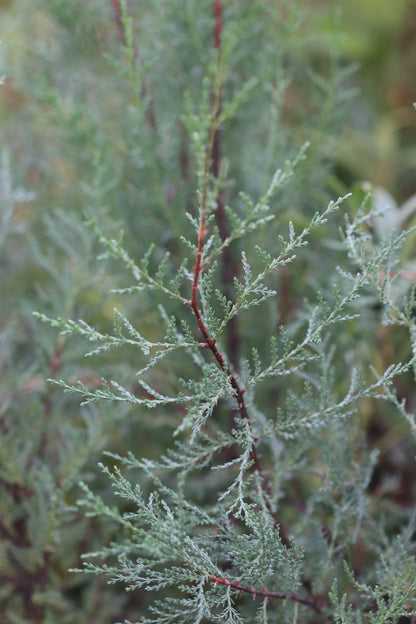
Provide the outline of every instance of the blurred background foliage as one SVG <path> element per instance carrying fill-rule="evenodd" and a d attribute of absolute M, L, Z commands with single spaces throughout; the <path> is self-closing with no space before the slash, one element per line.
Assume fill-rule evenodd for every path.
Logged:
<path fill-rule="evenodd" d="M 350 184 L 358 180 L 367 180 L 390 191 L 400 204 L 416 192 L 415 168 L 416 164 L 415 119 L 413 104 L 416 99 L 416 3 L 412 0 L 402 0 L 392 3 L 387 0 L 349 0 L 333 3 L 317 0 L 311 4 L 312 16 L 318 32 L 325 32 L 336 38 L 340 55 L 343 62 L 356 64 L 357 70 L 351 80 L 357 89 L 356 98 L 349 111 L 350 122 L 341 142 L 338 165 L 341 176 Z"/>
<path fill-rule="evenodd" d="M 1 202 L 0 225 L 0 423 L 2 438 L 0 460 L 0 580 L 0 603 L 4 624 L 24 622 L 112 622 L 115 618 L 138 617 L 143 596 L 125 596 L 98 581 L 67 574 L 68 567 L 79 565 L 80 553 L 94 548 L 94 539 L 111 541 L 111 529 L 83 518 L 74 506 L 76 482 L 97 477 L 95 466 L 103 450 L 159 453 L 171 421 L 179 416 L 166 410 L 145 421 L 127 417 L 127 410 L 106 406 L 80 410 L 77 399 L 51 389 L 45 379 L 56 376 L 99 384 L 99 377 L 82 358 L 83 343 L 67 342 L 32 318 L 34 308 L 52 316 L 81 317 L 101 328 L 111 323 L 114 304 L 136 314 L 134 298 L 123 302 L 107 291 L 126 278 L 97 259 L 98 247 L 94 234 L 80 222 L 84 211 L 92 210 L 107 231 L 123 228 L 132 255 L 140 256 L 156 236 L 155 264 L 167 249 L 178 262 L 177 236 L 186 233 L 186 221 L 179 217 L 192 203 L 192 169 L 185 132 L 178 120 L 185 86 L 197 100 L 210 46 L 211 2 L 195 3 L 128 1 L 133 21 L 139 72 L 126 49 L 117 0 L 0 0 L 0 73 L 5 75 L 0 91 Z M 232 35 L 244 42 L 231 57 L 230 90 L 254 73 L 265 82 L 224 136 L 224 148 L 230 160 L 230 201 L 241 188 L 255 197 L 264 189 L 275 165 L 294 153 L 306 139 L 311 140 L 310 156 L 283 193 L 281 219 L 302 223 L 329 197 L 356 189 L 350 208 L 358 203 L 364 182 L 378 189 L 375 198 L 389 206 L 396 220 L 380 223 L 380 229 L 416 223 L 411 206 L 402 221 L 398 209 L 416 195 L 416 2 L 409 0 L 306 0 L 302 2 L 255 1 L 226 3 L 230 14 L 239 13 L 240 27 Z M 373 420 L 374 406 L 367 406 L 367 438 L 384 451 L 373 486 L 400 498 L 405 507 L 414 501 L 408 485 L 416 476 L 406 460 L 411 452 L 402 425 Z M 367 361 L 390 363 L 398 352 L 406 359 L 407 341 L 377 324 L 377 310 L 368 316 Z M 280 290 L 291 289 L 278 305 L 280 322 L 293 315 L 308 285 L 301 273 L 281 276 Z M 125 354 L 124 359 L 102 358 L 99 374 L 131 379 L 131 370 L 140 366 L 136 354 Z M 331 254 L 323 233 L 308 255 L 309 278 L 319 280 L 322 254 Z M 140 307 L 140 329 L 148 334 L 155 331 L 156 302 L 144 299 Z M 400 391 L 414 408 L 414 390 L 405 385 Z M 406 248 L 407 269 L 413 270 L 413 249 Z M 284 21 L 264 19 L 277 14 L 273 6 L 280 5 Z M 163 19 L 155 21 L 154 6 L 159 6 Z M 298 9 L 307 13 L 298 25 Z M 268 126 L 270 116 L 277 121 L 275 129 Z M 167 383 L 176 383 L 165 369 Z"/>

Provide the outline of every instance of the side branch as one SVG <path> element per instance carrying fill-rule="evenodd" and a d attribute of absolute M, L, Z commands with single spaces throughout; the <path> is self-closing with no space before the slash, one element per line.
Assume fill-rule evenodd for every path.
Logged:
<path fill-rule="evenodd" d="M 322 613 L 322 607 L 316 599 L 303 597 L 296 593 L 289 593 L 287 594 L 280 592 L 269 590 L 265 588 L 261 590 L 251 587 L 241 585 L 239 581 L 235 582 L 231 582 L 225 577 L 221 579 L 214 575 L 209 575 L 210 580 L 214 581 L 214 586 L 221 584 L 231 589 L 235 589 L 240 593 L 246 593 L 252 595 L 254 599 L 259 596 L 267 599 L 278 600 L 290 600 L 300 604 L 302 604 L 312 609 L 318 613 Z"/>

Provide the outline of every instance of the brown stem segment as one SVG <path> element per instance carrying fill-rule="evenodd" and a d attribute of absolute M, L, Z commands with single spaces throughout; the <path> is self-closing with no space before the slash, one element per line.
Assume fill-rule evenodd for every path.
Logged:
<path fill-rule="evenodd" d="M 252 595 L 254 600 L 257 597 L 261 597 L 273 600 L 290 600 L 309 607 L 318 613 L 322 613 L 322 607 L 317 600 L 311 598 L 303 597 L 296 593 L 291 593 L 285 594 L 281 592 L 274 591 L 263 588 L 262 590 L 251 587 L 243 586 L 239 581 L 235 582 L 229 581 L 226 577 L 220 578 L 214 575 L 210 575 L 209 578 L 214 582 L 214 586 L 221 584 L 231 589 L 235 589 L 241 593 L 246 593 Z"/>
<path fill-rule="evenodd" d="M 227 245 L 223 250 L 222 255 L 221 277 L 224 288 L 224 296 L 229 300 L 231 299 L 233 282 L 235 275 L 235 270 L 230 249 Z M 239 339 L 237 317 L 232 317 L 227 327 L 227 351 L 234 370 L 238 370 L 239 366 Z M 230 234 L 228 221 L 225 209 L 224 193 L 220 189 L 216 201 L 217 205 L 215 218 L 221 240 L 225 241 Z M 222 43 L 223 21 L 223 5 L 221 1 L 215 0 L 213 5 L 214 23 L 213 33 L 214 41 L 214 48 L 219 51 Z M 222 156 L 221 151 L 221 128 L 217 127 L 214 134 L 212 152 L 212 174 L 217 179 L 220 177 Z M 217 117 L 219 117 L 221 110 L 221 102 L 217 112 Z M 220 93 L 219 99 L 220 103 L 222 98 Z"/>
<path fill-rule="evenodd" d="M 222 17 L 223 9 L 223 4 L 221 0 L 214 0 L 213 6 L 214 20 L 214 47 L 219 50 L 221 46 L 221 42 L 223 27 L 223 21 Z"/>
<path fill-rule="evenodd" d="M 198 299 L 198 287 L 200 274 L 203 268 L 202 261 L 204 242 L 207 232 L 206 226 L 207 216 L 207 189 L 210 171 L 219 177 L 220 150 L 219 139 L 219 121 L 221 106 L 221 89 L 217 89 L 211 103 L 212 119 L 205 156 L 204 171 L 200 204 L 200 216 L 196 257 L 195 264 L 193 268 L 193 279 L 190 305 L 203 338 L 206 347 L 210 349 L 220 368 L 226 372 L 230 383 L 234 391 L 234 395 L 238 405 L 238 411 L 242 419 L 250 426 L 250 418 L 244 398 L 246 390 L 240 386 L 237 377 L 232 371 L 233 360 L 226 361 L 223 354 L 217 348 L 215 339 L 211 337 L 201 315 Z M 285 529 L 278 520 L 270 505 L 268 498 L 268 489 L 265 482 L 259 457 L 257 451 L 255 441 L 253 441 L 250 451 L 253 471 L 258 474 L 261 480 L 261 487 L 266 496 L 266 504 L 270 513 L 275 519 L 275 523 L 279 525 L 279 532 L 282 542 L 288 547 L 292 547 Z M 216 48 L 220 46 L 223 25 L 222 18 L 222 2 L 216 0 L 213 5 L 215 21 L 214 30 L 214 42 Z M 219 205 L 224 211 L 224 204 Z"/>
<path fill-rule="evenodd" d="M 204 204 L 202 205 L 201 212 L 200 225 L 198 235 L 198 243 L 192 288 L 191 305 L 197 323 L 205 342 L 205 346 L 210 349 L 219 366 L 222 370 L 226 371 L 232 387 L 234 391 L 241 417 L 249 423 L 250 419 L 244 399 L 245 389 L 241 388 L 236 378 L 231 371 L 231 365 L 226 363 L 223 354 L 217 348 L 215 339 L 211 338 L 201 316 L 200 310 L 199 310 L 197 297 L 199 277 L 202 267 L 202 254 L 205 236 L 206 236 L 206 216 Z M 261 467 L 254 443 L 251 450 L 251 457 L 255 471 L 261 474 Z"/>

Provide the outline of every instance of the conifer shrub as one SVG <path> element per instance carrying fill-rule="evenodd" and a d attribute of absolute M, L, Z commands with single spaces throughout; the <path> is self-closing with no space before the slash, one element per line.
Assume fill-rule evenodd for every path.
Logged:
<path fill-rule="evenodd" d="M 416 616 L 414 418 L 411 413 L 416 351 L 414 274 L 400 266 L 401 249 L 413 239 L 411 228 L 376 238 L 372 202 L 358 193 L 332 197 L 342 183 L 331 176 L 343 109 L 350 100 L 344 85 L 349 72 L 339 70 L 334 51 L 310 36 L 298 2 L 149 2 L 77 3 L 78 12 L 57 0 L 45 0 L 39 5 L 57 51 L 56 64 L 39 52 L 40 77 L 30 88 L 40 112 L 48 111 L 48 131 L 66 151 L 57 167 L 63 178 L 46 177 L 40 196 L 59 205 L 38 223 L 29 252 L 38 285 L 31 298 L 38 311 L 31 320 L 26 308 L 13 319 L 20 331 L 28 331 L 40 354 L 36 365 L 31 351 L 12 344 L 13 331 L 4 331 L 5 345 L 27 376 L 12 395 L 3 393 L 1 476 L 6 514 L 0 525 L 3 541 L 0 561 L 5 622 L 279 623 L 411 623 Z M 21 244 L 18 231 L 8 232 L 10 249 Z M 2 179 L 14 205 L 5 160 Z M 40 201 L 21 192 L 20 199 Z M 78 52 L 68 59 L 71 44 Z"/>

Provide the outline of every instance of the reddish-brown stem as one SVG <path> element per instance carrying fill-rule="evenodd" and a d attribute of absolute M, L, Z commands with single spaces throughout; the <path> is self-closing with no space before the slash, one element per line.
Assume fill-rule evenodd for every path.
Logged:
<path fill-rule="evenodd" d="M 193 280 L 190 305 L 203 338 L 206 347 L 210 349 L 220 368 L 226 372 L 237 402 L 239 415 L 250 426 L 250 418 L 244 398 L 245 390 L 238 382 L 237 377 L 232 370 L 233 360 L 226 361 L 223 354 L 217 348 L 215 339 L 211 337 L 201 315 L 198 299 L 198 287 L 200 274 L 202 270 L 202 258 L 205 238 L 207 234 L 206 224 L 207 216 L 207 189 L 210 170 L 217 179 L 220 173 L 220 134 L 219 119 L 221 107 L 221 88 L 218 88 L 213 95 L 211 103 L 212 111 L 212 124 L 209 134 L 205 158 L 205 163 L 201 197 L 197 250 L 195 264 L 193 268 Z M 275 522 L 280 525 L 268 501 L 268 490 L 265 483 L 255 441 L 253 441 L 250 451 L 250 457 L 252 461 L 252 470 L 260 476 L 262 489 L 266 495 L 266 504 L 270 512 L 275 518 Z M 215 19 L 214 30 L 214 43 L 216 48 L 220 47 L 223 24 L 222 19 L 222 2 L 215 1 L 213 6 Z M 220 211 L 220 226 L 225 227 L 226 221 L 223 199 L 220 193 L 217 199 L 217 219 Z M 280 526 L 279 532 L 283 543 L 288 547 L 292 546 L 284 528 Z M 219 230 L 222 235 L 226 239 L 226 232 Z M 236 352 L 229 343 L 232 352 L 236 356 Z M 228 261 L 228 267 L 232 264 Z"/>
<path fill-rule="evenodd" d="M 222 370 L 226 371 L 232 387 L 234 391 L 238 406 L 238 410 L 242 418 L 250 423 L 250 419 L 244 399 L 245 390 L 241 388 L 236 378 L 231 370 L 231 365 L 226 363 L 223 354 L 217 348 L 215 339 L 211 338 L 201 316 L 198 304 L 197 296 L 199 277 L 201 270 L 201 263 L 204 240 L 206 233 L 206 219 L 204 206 L 201 206 L 201 213 L 200 226 L 198 234 L 198 243 L 195 266 L 194 267 L 194 276 L 192 288 L 191 306 L 200 331 L 205 342 L 205 346 L 210 349 L 219 366 Z M 251 457 L 255 471 L 261 474 L 261 467 L 254 443 L 251 450 Z"/>
<path fill-rule="evenodd" d="M 221 276 L 224 289 L 224 295 L 229 300 L 231 299 L 233 280 L 234 282 L 235 272 L 230 248 L 226 245 L 222 251 Z M 239 363 L 239 339 L 237 317 L 233 316 L 230 320 L 227 329 L 227 349 L 233 368 L 238 371 Z M 225 209 L 224 195 L 223 191 L 219 191 L 216 202 L 217 206 L 215 214 L 216 223 L 221 240 L 224 241 L 228 238 L 230 231 Z M 218 179 L 220 175 L 221 163 L 221 131 L 218 127 L 214 135 L 212 155 L 212 173 L 214 177 Z"/>
<path fill-rule="evenodd" d="M 213 6 L 214 20 L 214 47 L 219 50 L 221 46 L 221 40 L 223 28 L 223 21 L 222 17 L 223 9 L 223 5 L 221 0 L 214 0 Z"/>
<path fill-rule="evenodd" d="M 314 599 L 303 597 L 296 593 L 290 593 L 286 594 L 281 592 L 274 591 L 264 588 L 260 590 L 253 587 L 242 586 L 239 581 L 233 582 L 229 581 L 226 577 L 220 578 L 214 575 L 210 575 L 209 578 L 214 582 L 214 586 L 221 584 L 229 588 L 234 589 L 241 593 L 246 593 L 252 595 L 254 600 L 257 597 L 269 598 L 272 600 L 290 600 L 309 607 L 318 613 L 322 613 L 322 608 L 318 601 Z"/>
<path fill-rule="evenodd" d="M 235 275 L 231 252 L 229 247 L 225 246 L 222 253 L 221 277 L 224 288 L 224 295 L 229 301 L 231 298 L 232 286 Z M 239 341 L 237 317 L 232 317 L 227 327 L 227 350 L 231 363 L 236 371 L 239 367 Z M 216 199 L 217 206 L 215 216 L 218 229 L 221 240 L 224 241 L 229 237 L 229 226 L 225 210 L 224 192 L 220 190 Z M 214 25 L 213 30 L 214 48 L 219 51 L 221 46 L 223 26 L 223 5 L 221 1 L 215 0 L 213 4 Z M 212 151 L 212 165 L 211 170 L 214 177 L 218 179 L 221 173 L 221 128 L 217 127 L 214 133 Z M 217 119 L 221 112 L 221 92 L 219 95 L 219 105 L 217 111 Z"/>

